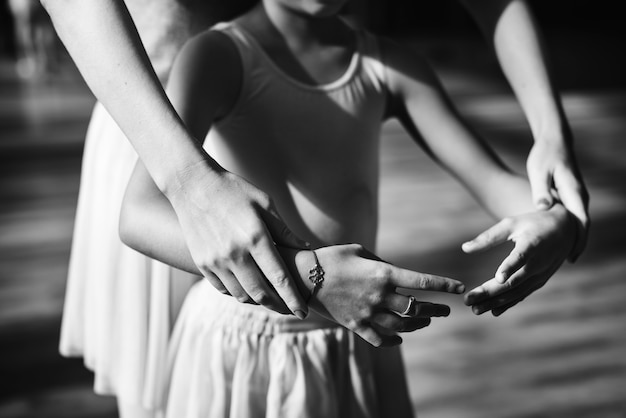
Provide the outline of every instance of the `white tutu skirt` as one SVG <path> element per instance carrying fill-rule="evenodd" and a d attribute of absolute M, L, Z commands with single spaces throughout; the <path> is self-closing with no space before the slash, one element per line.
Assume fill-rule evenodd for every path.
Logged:
<path fill-rule="evenodd" d="M 98 103 L 94 110 L 85 142 L 79 197 L 73 238 L 60 341 L 60 352 L 66 356 L 83 356 L 86 366 L 95 372 L 95 393 L 116 395 L 125 402 L 153 409 L 160 406 L 164 382 L 167 346 L 172 323 L 184 296 L 191 283 L 191 276 L 173 278 L 173 270 L 134 251 L 122 244 L 118 235 L 119 214 L 125 189 L 137 157 L 130 143 L 102 106 Z"/>
<path fill-rule="evenodd" d="M 240 304 L 230 297 L 219 294 L 207 281 L 200 281 L 189 291 L 173 333 L 169 356 L 169 385 L 166 413 L 167 418 L 213 418 L 290 417 L 306 418 L 315 417 L 379 417 L 378 411 L 375 375 L 372 362 L 372 348 L 349 331 L 326 322 L 312 320 L 300 321 L 294 317 L 277 314 L 262 307 Z"/>

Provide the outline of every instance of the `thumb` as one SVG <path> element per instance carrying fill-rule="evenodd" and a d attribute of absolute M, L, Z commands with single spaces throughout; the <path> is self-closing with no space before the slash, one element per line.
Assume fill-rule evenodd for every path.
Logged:
<path fill-rule="evenodd" d="M 475 238 L 462 244 L 462 250 L 467 253 L 482 251 L 492 248 L 508 240 L 510 233 L 510 222 L 506 220 L 503 220 L 493 226 L 480 234 Z"/>
<path fill-rule="evenodd" d="M 538 210 L 547 210 L 555 203 L 551 193 L 552 175 L 547 172 L 542 172 L 535 170 L 529 170 L 528 175 L 532 193 L 533 202 Z"/>
<path fill-rule="evenodd" d="M 275 243 L 288 248 L 301 249 L 306 249 L 310 247 L 310 243 L 296 236 L 284 222 L 276 210 L 273 208 L 266 212 L 263 216 L 266 226 Z"/>

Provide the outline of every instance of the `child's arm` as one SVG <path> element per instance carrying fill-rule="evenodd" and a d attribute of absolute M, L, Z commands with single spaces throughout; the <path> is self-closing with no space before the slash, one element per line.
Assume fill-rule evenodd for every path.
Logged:
<path fill-rule="evenodd" d="M 535 203 L 539 209 L 551 206 L 554 201 L 550 189 L 554 187 L 564 205 L 579 219 L 579 229 L 576 245 L 570 257 L 574 261 L 585 247 L 589 225 L 588 206 L 588 195 L 576 162 L 571 131 L 550 73 L 547 55 L 539 27 L 535 22 L 529 5 L 523 0 L 461 0 L 471 13 L 493 46 L 503 71 L 514 91 L 529 122 L 535 142 L 527 159 L 527 168 Z"/>
<path fill-rule="evenodd" d="M 493 282 L 488 292 L 481 292 L 481 287 L 468 295 L 467 302 L 471 304 L 490 302 L 490 309 L 511 306 L 538 288 L 538 276 L 545 282 L 561 264 L 571 249 L 574 238 L 573 225 L 570 221 L 568 212 L 559 203 L 547 211 L 534 212 L 529 185 L 524 179 L 508 170 L 483 141 L 469 129 L 453 107 L 433 72 L 422 59 L 399 46 L 383 40 L 382 48 L 387 69 L 387 78 L 390 94 L 389 104 L 390 114 L 398 117 L 410 133 L 435 160 L 464 184 L 484 207 L 503 222 L 483 235 L 477 242 L 465 244 L 464 249 L 469 252 L 493 246 L 507 239 L 515 241 L 515 248 L 498 269 L 498 282 Z M 509 281 L 501 283 L 510 277 Z"/>
<path fill-rule="evenodd" d="M 225 171 L 204 150 L 197 140 L 208 127 L 189 131 L 171 106 L 152 67 L 124 2 L 116 0 L 42 0 L 57 32 L 89 86 L 129 139 L 157 183 L 174 207 L 195 262 L 203 271 L 218 258 L 234 269 L 241 271 L 242 275 L 221 275 L 212 283 L 219 288 L 238 286 L 244 289 L 270 281 L 275 286 L 264 286 L 266 299 L 278 304 L 284 301 L 293 312 L 307 310 L 272 241 L 285 245 L 304 246 L 303 242 L 295 238 L 280 218 L 267 195 L 244 180 Z M 217 59 L 205 64 L 207 76 L 215 77 L 218 85 L 232 80 L 232 73 L 219 71 Z M 215 248 L 214 237 L 241 253 L 252 254 L 244 259 L 232 259 Z M 242 233 L 236 227 L 243 224 L 250 226 Z"/>
<path fill-rule="evenodd" d="M 320 264 L 325 272 L 325 279 L 310 301 L 310 307 L 327 318 L 353 331 L 374 346 L 387 346 L 400 344 L 402 340 L 396 333 L 413 331 L 429 325 L 432 317 L 448 316 L 450 309 L 445 305 L 418 301 L 408 316 L 400 315 L 409 305 L 410 298 L 397 292 L 397 288 L 446 292 L 458 294 L 464 292 L 464 286 L 456 280 L 405 270 L 384 262 L 358 245 L 339 245 L 321 248 L 316 251 Z M 188 250 L 175 214 L 170 204 L 155 185 L 143 165 L 139 162 L 130 180 L 123 203 L 120 221 L 120 236 L 127 245 L 151 257 L 178 268 L 195 274 L 199 272 Z M 310 295 L 312 283 L 307 279 L 316 262 L 310 250 L 301 250 L 282 247 L 280 251 L 303 295 Z M 238 293 L 236 289 L 229 294 L 244 302 L 247 298 L 247 293 Z M 248 291 L 251 296 L 256 294 L 253 289 Z M 206 278 L 211 279 L 210 271 Z M 283 308 L 282 313 L 289 312 Z"/>

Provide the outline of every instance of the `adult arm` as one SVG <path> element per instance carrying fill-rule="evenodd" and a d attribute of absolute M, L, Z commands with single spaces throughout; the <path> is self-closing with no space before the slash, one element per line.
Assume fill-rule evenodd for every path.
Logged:
<path fill-rule="evenodd" d="M 449 316 L 450 309 L 447 305 L 424 302 L 417 302 L 408 316 L 400 315 L 409 305 L 409 296 L 398 292 L 398 287 L 412 291 L 435 291 L 459 294 L 465 290 L 463 284 L 451 279 L 399 268 L 383 261 L 359 245 L 350 244 L 324 247 L 315 250 L 320 264 L 324 270 L 325 279 L 312 296 L 313 286 L 308 277 L 316 262 L 310 250 L 305 250 L 281 247 L 280 251 L 302 293 L 309 299 L 311 309 L 354 332 L 372 345 L 379 347 L 397 345 L 403 342 L 397 332 L 409 332 L 429 325 L 432 317 Z M 138 251 L 172 266 L 195 274 L 199 272 L 188 250 L 175 214 L 170 204 L 154 184 L 142 163 L 138 162 L 128 186 L 124 200 L 120 222 L 120 235 L 125 243 Z"/>
<path fill-rule="evenodd" d="M 509 170 L 497 157 L 482 139 L 473 132 L 461 118 L 427 63 L 419 57 L 391 42 L 383 42 L 382 49 L 385 59 L 390 96 L 389 101 L 390 114 L 398 117 L 417 142 L 445 169 L 459 179 L 485 208 L 501 221 L 471 242 L 464 244 L 463 249 L 467 252 L 483 250 L 509 240 L 515 243 L 514 249 L 503 261 L 496 271 L 496 279 L 485 283 L 467 295 L 466 302 L 474 307 L 476 313 L 484 312 L 483 308 L 489 310 L 508 309 L 545 284 L 566 258 L 571 249 L 574 238 L 574 226 L 568 211 L 559 203 L 546 210 L 537 211 L 532 204 L 530 187 L 527 181 Z"/>
<path fill-rule="evenodd" d="M 227 172 L 208 156 L 201 145 L 187 129 L 171 105 L 150 63 L 131 18 L 123 2 L 118 0 L 41 0 L 50 15 L 56 30 L 90 88 L 129 139 L 158 187 L 170 201 L 180 221 L 185 239 L 196 264 L 218 289 L 235 291 L 241 294 L 241 299 L 251 299 L 248 289 L 257 289 L 256 300 L 273 307 L 286 304 L 291 311 L 302 317 L 308 310 L 275 247 L 274 242 L 287 246 L 302 246 L 303 242 L 297 239 L 284 224 L 267 195 L 242 179 Z M 230 274 L 214 275 L 210 269 L 218 264 Z M 216 235 L 224 250 L 218 254 L 213 251 Z M 266 277 L 273 286 L 268 286 Z"/>
<path fill-rule="evenodd" d="M 579 221 L 576 244 L 570 256 L 570 261 L 575 261 L 582 252 L 586 244 L 590 222 L 588 212 L 588 193 L 576 162 L 571 131 L 549 70 L 546 49 L 538 26 L 526 1 L 522 0 L 460 0 L 473 16 L 494 48 L 502 69 L 522 107 L 529 122 L 535 143 L 527 159 L 527 170 L 533 193 L 533 200 L 539 209 L 550 207 L 556 200 L 552 194 L 552 188 L 556 189 L 558 198 Z"/>

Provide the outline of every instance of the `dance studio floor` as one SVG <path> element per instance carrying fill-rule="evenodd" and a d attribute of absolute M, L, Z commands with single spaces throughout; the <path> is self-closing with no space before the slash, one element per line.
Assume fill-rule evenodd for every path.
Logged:
<path fill-rule="evenodd" d="M 571 89 L 564 92 L 565 106 L 575 134 L 578 157 L 591 194 L 592 231 L 586 253 L 575 265 L 565 265 L 545 287 L 502 317 L 474 316 L 457 298 L 423 294 L 419 296 L 449 302 L 454 310 L 450 318 L 435 320 L 429 328 L 406 336 L 403 347 L 413 401 L 421 418 L 443 418 L 626 417 L 626 167 L 626 90 L 602 88 Z M 62 359 L 57 353 L 58 336 L 85 129 L 93 99 L 75 76 L 30 85 L 15 78 L 8 63 L 0 65 L 0 302 L 0 417 L 116 417 L 113 400 L 91 394 L 92 377 L 79 360 Z M 503 251 L 473 256 L 463 255 L 459 244 L 490 225 L 491 221 L 451 177 L 435 166 L 408 138 L 396 123 L 384 126 L 382 158 L 380 255 L 404 267 L 458 278 L 471 287 L 490 278 Z M 506 90 L 481 77 L 445 71 L 443 80 L 453 93 L 460 110 L 512 166 L 521 171 L 531 141 L 519 107 Z"/>

